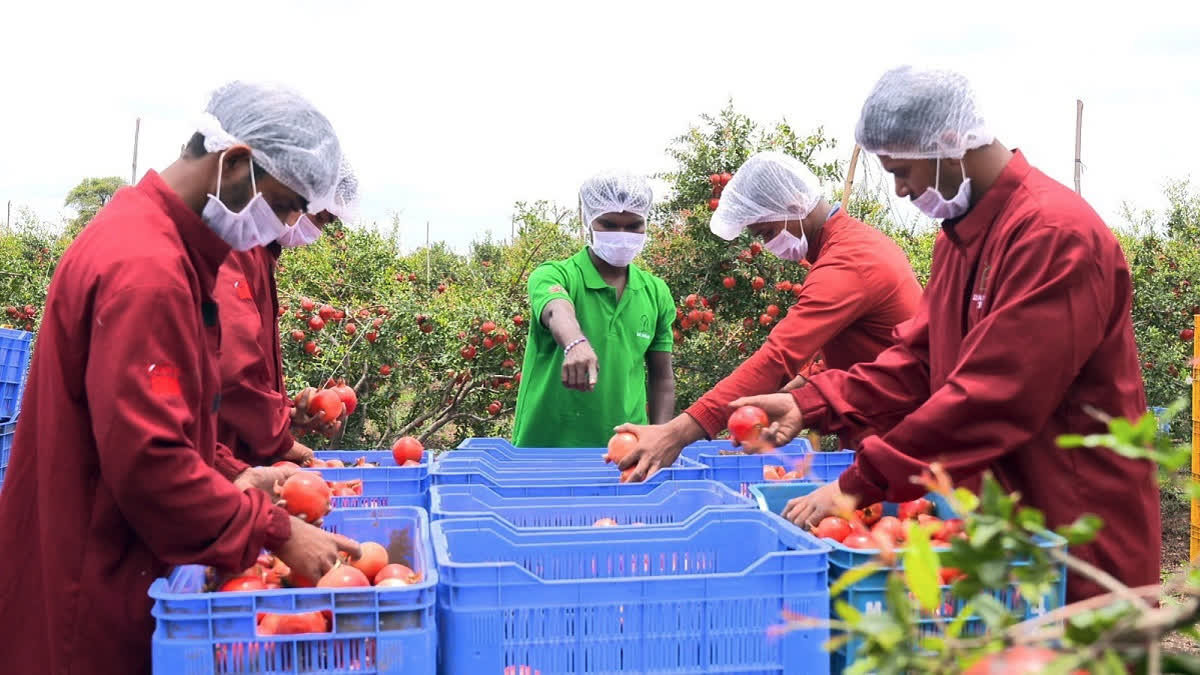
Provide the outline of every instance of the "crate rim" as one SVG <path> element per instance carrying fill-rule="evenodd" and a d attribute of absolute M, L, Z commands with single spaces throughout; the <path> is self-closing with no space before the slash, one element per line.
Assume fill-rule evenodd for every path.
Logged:
<path fill-rule="evenodd" d="M 513 568 L 532 582 L 551 585 L 590 584 L 618 582 L 625 583 L 643 583 L 649 581 L 680 580 L 695 580 L 699 575 L 708 578 L 743 578 L 749 576 L 771 558 L 783 556 L 823 558 L 826 566 L 831 549 L 826 542 L 798 528 L 778 516 L 753 509 L 728 509 L 727 513 L 738 517 L 763 518 L 774 527 L 786 550 L 766 553 L 739 572 L 707 572 L 701 575 L 677 574 L 648 576 L 545 579 L 534 574 L 514 561 L 459 562 L 450 559 L 445 527 L 463 524 L 485 524 L 494 525 L 493 531 L 500 535 L 510 533 L 519 538 L 531 538 L 565 533 L 581 535 L 580 529 L 600 537 L 601 541 L 588 541 L 586 537 L 544 545 L 577 546 L 587 544 L 633 543 L 656 534 L 674 534 L 667 539 L 683 540 L 692 538 L 705 528 L 730 520 L 724 519 L 693 520 L 681 525 L 650 525 L 620 529 L 639 536 L 634 539 L 613 538 L 613 528 L 517 528 L 496 516 L 461 518 L 445 518 L 434 521 L 431 528 L 431 537 L 436 565 L 440 567 L 471 569 L 498 569 Z M 444 579 L 442 587 L 458 586 L 467 587 L 477 584 L 461 584 Z M 806 548 L 792 548 L 794 542 L 803 542 Z M 790 534 L 793 542 L 787 541 Z"/>
<path fill-rule="evenodd" d="M 170 579 L 182 568 L 203 568 L 207 565 L 190 564 L 174 566 L 166 574 L 154 580 L 148 591 L 150 598 L 168 600 L 194 600 L 213 595 L 227 596 L 240 594 L 246 596 L 270 596 L 274 597 L 298 594 L 304 596 L 328 594 L 332 592 L 346 593 L 384 592 L 393 587 L 380 588 L 376 586 L 341 588 L 293 588 L 227 592 L 216 591 L 210 592 L 197 591 L 189 593 L 170 591 Z M 407 516 L 414 518 L 419 532 L 425 532 L 429 536 L 430 548 L 428 552 L 427 569 L 422 582 L 401 587 L 394 587 L 397 592 L 425 590 L 438 585 L 440 581 L 432 539 L 431 522 L 427 511 L 421 507 L 398 505 L 399 506 L 362 507 L 361 511 L 374 511 L 382 509 L 399 509 Z M 347 508 L 339 511 L 353 515 L 361 510 L 357 508 Z M 368 519 L 364 514 L 359 514 L 362 520 Z M 378 519 L 387 515 L 385 514 L 370 519 Z M 335 613 L 337 608 L 331 608 Z"/>

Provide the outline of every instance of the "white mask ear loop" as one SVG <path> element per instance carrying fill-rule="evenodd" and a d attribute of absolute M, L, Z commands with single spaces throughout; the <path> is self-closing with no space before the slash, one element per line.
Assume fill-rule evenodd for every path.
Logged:
<path fill-rule="evenodd" d="M 227 150 L 221 152 L 218 158 L 218 181 L 216 189 L 216 198 L 221 201 L 220 191 L 222 179 L 223 167 L 223 158 L 227 151 Z"/>

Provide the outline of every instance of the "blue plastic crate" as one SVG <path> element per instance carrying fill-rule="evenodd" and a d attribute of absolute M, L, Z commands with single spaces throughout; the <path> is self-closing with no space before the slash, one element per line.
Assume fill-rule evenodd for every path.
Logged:
<path fill-rule="evenodd" d="M 304 470 L 318 472 L 326 481 L 336 482 L 363 480 L 363 494 L 359 496 L 334 497 L 332 503 L 335 509 L 344 508 L 395 506 L 411 506 L 428 507 L 428 493 L 431 482 L 430 466 L 433 462 L 431 452 L 425 451 L 420 465 L 413 467 L 397 467 L 389 452 L 386 453 L 391 464 L 375 467 L 313 468 Z M 336 454 L 346 453 L 340 456 L 326 457 L 327 452 L 318 452 L 315 456 L 325 459 L 333 458 L 352 461 L 366 455 L 369 461 L 376 461 L 368 451 L 332 451 Z M 382 465 L 382 457 L 377 457 Z"/>
<path fill-rule="evenodd" d="M 772 452 L 760 454 L 723 454 L 706 450 L 700 452 L 695 459 L 708 467 L 704 478 L 718 481 L 743 494 L 749 495 L 749 486 L 764 482 L 764 466 L 781 466 L 785 473 L 797 468 L 802 462 L 808 462 L 808 470 L 800 480 L 807 482 L 829 482 L 835 480 L 854 463 L 855 452 L 848 450 L 829 452 L 814 452 L 806 440 L 798 446 L 779 448 Z"/>
<path fill-rule="evenodd" d="M 0 328 L 0 423 L 14 419 L 18 414 L 25 383 L 30 356 L 33 336 L 31 332 Z"/>
<path fill-rule="evenodd" d="M 2 486 L 7 466 L 9 461 L 17 423 L 15 419 L 10 422 L 0 423 L 0 488 Z"/>
<path fill-rule="evenodd" d="M 574 448 L 518 449 L 510 451 L 503 449 L 461 448 L 442 453 L 438 460 L 452 460 L 482 458 L 498 464 L 528 463 L 580 463 L 604 464 L 603 459 L 607 452 L 606 448 Z"/>
<path fill-rule="evenodd" d="M 620 525 L 645 525 L 678 524 L 712 509 L 755 508 L 754 504 L 721 484 L 710 481 L 672 481 L 655 485 L 646 494 L 596 497 L 507 497 L 484 485 L 453 485 L 435 486 L 431 489 L 430 514 L 432 519 L 495 516 L 518 528 L 549 528 L 592 527 L 599 519 L 610 518 Z"/>
<path fill-rule="evenodd" d="M 500 484 L 479 484 L 478 487 L 483 487 L 504 498 L 522 498 L 545 497 L 566 500 L 589 497 L 639 496 L 649 494 L 662 485 L 662 480 L 653 482 L 629 483 L 612 482 L 608 483 L 545 483 L 516 485 Z M 459 488 L 466 487 L 471 484 L 434 486 L 446 488 Z"/>
<path fill-rule="evenodd" d="M 829 637 L 826 628 L 795 631 L 778 638 L 768 637 L 768 628 L 780 624 L 783 609 L 818 618 L 829 616 L 827 545 L 773 515 L 754 510 L 711 511 L 681 528 L 598 528 L 583 530 L 519 530 L 496 518 L 435 520 L 432 539 L 442 581 L 438 594 L 442 666 L 444 673 L 499 673 L 508 672 L 573 673 L 828 673 L 829 660 L 821 645 Z"/>
<path fill-rule="evenodd" d="M 470 457 L 486 456 L 497 460 L 512 461 L 544 460 L 549 461 L 601 459 L 607 452 L 606 448 L 516 448 L 508 440 L 497 438 L 468 438 L 456 449 L 443 454 L 442 458 Z"/>
<path fill-rule="evenodd" d="M 427 514 L 416 507 L 393 507 L 365 516 L 352 511 L 333 512 L 324 520 L 324 527 L 362 541 L 374 541 L 388 548 L 392 561 L 406 564 L 424 575 L 423 581 L 403 588 L 293 589 L 229 593 L 203 593 L 205 567 L 181 566 L 167 579 L 155 580 L 150 589 L 156 626 L 152 644 L 153 672 L 164 675 L 333 674 L 413 673 L 431 675 L 437 672 L 436 588 L 439 576 L 433 561 Z M 331 632 L 275 636 L 257 635 L 257 613 L 286 614 L 331 611 Z"/>
<path fill-rule="evenodd" d="M 619 482 L 621 473 L 612 465 L 606 465 L 601 462 L 593 467 L 574 468 L 560 464 L 553 467 L 535 467 L 523 466 L 519 463 L 509 463 L 510 466 L 478 457 L 458 460 L 442 459 L 435 463 L 430 473 L 434 485 L 469 484 L 496 485 L 545 485 L 613 483 Z M 681 457 L 675 465 L 659 470 L 645 482 L 657 483 L 669 480 L 702 479 L 705 466 Z"/>
<path fill-rule="evenodd" d="M 697 441 L 685 446 L 680 455 L 698 461 L 700 454 L 718 454 L 722 452 L 741 452 L 740 448 L 735 447 L 729 439 L 714 439 Z M 777 450 L 788 452 L 811 451 L 811 445 L 807 439 L 797 437 Z"/>
<path fill-rule="evenodd" d="M 516 449 L 511 442 L 504 438 L 492 437 L 471 437 L 462 441 L 457 447 L 474 449 L 478 448 L 487 449 L 498 448 L 510 450 Z"/>
<path fill-rule="evenodd" d="M 1018 610 L 1026 619 L 1040 616 L 1065 604 L 1066 568 L 1059 564 L 1057 580 L 1052 591 L 1037 599 L 1024 598 L 1015 584 L 1005 591 L 994 595 L 1008 608 Z M 863 613 L 883 613 L 886 601 L 886 579 L 889 572 L 904 568 L 898 563 L 892 567 L 882 566 L 879 571 L 851 585 L 840 598 Z M 750 489 L 760 509 L 779 514 L 790 499 L 810 493 L 821 485 L 796 483 L 752 485 Z M 829 582 L 836 581 L 843 573 L 874 559 L 879 550 L 848 548 L 834 541 L 825 539 L 832 549 L 829 556 L 830 567 Z M 918 616 L 923 633 L 938 633 L 959 614 L 964 603 L 953 596 L 950 585 L 942 586 L 942 599 L 939 608 L 932 613 L 921 612 Z M 833 653 L 832 666 L 836 673 L 853 662 L 861 641 L 853 640 Z M 1066 540 L 1047 530 L 1037 537 L 1042 548 L 1066 551 Z M 934 515 L 943 519 L 957 517 L 948 503 L 936 493 L 927 496 L 934 504 Z M 964 626 L 963 636 L 980 634 L 986 629 L 981 619 L 971 617 Z M 897 504 L 884 503 L 884 514 L 895 515 Z M 1015 567 L 1029 564 L 1027 560 L 1014 560 L 1009 563 Z"/>
<path fill-rule="evenodd" d="M 1158 430 L 1160 434 L 1169 436 L 1171 432 L 1171 421 L 1162 419 L 1164 415 L 1168 409 L 1164 407 L 1150 407 L 1149 410 L 1155 416 L 1158 421 Z"/>
<path fill-rule="evenodd" d="M 337 459 L 349 466 L 353 465 L 359 458 L 364 458 L 366 462 L 376 464 L 380 466 L 397 466 L 392 452 L 388 449 L 365 449 L 361 450 L 341 449 L 333 449 L 329 450 L 315 450 L 313 454 L 318 459 L 326 460 Z M 422 461 L 426 462 L 429 456 L 428 451 Z"/>

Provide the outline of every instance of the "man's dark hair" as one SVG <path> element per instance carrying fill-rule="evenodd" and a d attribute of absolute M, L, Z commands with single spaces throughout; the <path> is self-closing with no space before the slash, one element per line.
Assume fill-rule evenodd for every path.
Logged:
<path fill-rule="evenodd" d="M 207 151 L 204 144 L 205 138 L 203 134 L 196 132 L 190 138 L 186 144 L 184 150 L 185 155 L 191 158 L 200 158 L 207 154 Z M 266 173 L 265 169 L 257 163 L 253 163 L 255 180 L 261 179 Z"/>
<path fill-rule="evenodd" d="M 185 146 L 185 154 L 190 157 L 197 158 L 204 156 L 207 152 L 204 145 L 205 138 L 203 134 L 197 132 L 192 135 Z"/>

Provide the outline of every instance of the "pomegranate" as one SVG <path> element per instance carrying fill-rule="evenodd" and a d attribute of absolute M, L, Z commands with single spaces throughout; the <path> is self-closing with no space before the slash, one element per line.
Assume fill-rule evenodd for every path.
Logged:
<path fill-rule="evenodd" d="M 619 463 L 631 452 L 637 448 L 638 440 L 637 436 L 628 432 L 619 432 L 610 439 L 607 445 L 608 452 L 604 457 L 605 463 Z"/>
<path fill-rule="evenodd" d="M 278 490 L 280 495 L 286 502 L 286 508 L 289 513 L 310 523 L 316 522 L 330 511 L 331 490 L 318 474 L 310 472 L 298 472 L 287 479 Z"/>
<path fill-rule="evenodd" d="M 418 439 L 410 436 L 406 436 L 399 439 L 393 444 L 392 449 L 393 457 L 398 465 L 402 465 L 407 461 L 414 461 L 419 463 L 421 461 L 424 448 Z"/>
<path fill-rule="evenodd" d="M 363 573 L 367 579 L 374 579 L 381 569 L 388 564 L 388 555 L 386 549 L 381 545 L 375 542 L 365 541 L 360 544 L 362 554 L 360 558 L 351 562 L 351 565 Z"/>

